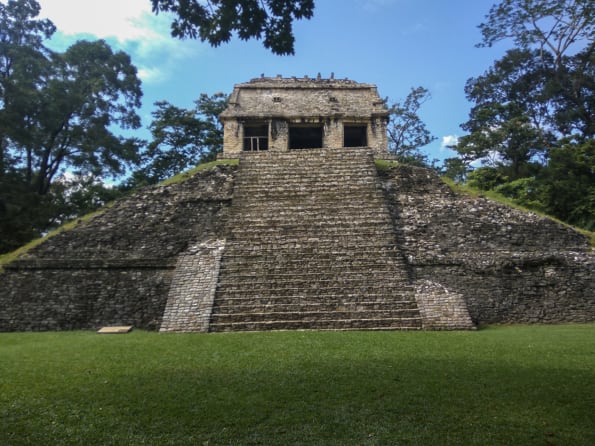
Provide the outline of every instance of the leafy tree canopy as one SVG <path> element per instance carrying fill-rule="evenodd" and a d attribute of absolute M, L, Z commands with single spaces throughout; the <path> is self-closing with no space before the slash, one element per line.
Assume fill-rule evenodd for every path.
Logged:
<path fill-rule="evenodd" d="M 526 206 L 547 212 L 565 221 L 590 229 L 595 226 L 593 138 L 595 131 L 595 48 L 594 9 L 591 0 L 502 0 L 492 8 L 480 28 L 483 35 L 481 46 L 490 46 L 501 39 L 512 39 L 516 45 L 482 75 L 468 80 L 465 90 L 468 99 L 473 102 L 468 121 L 460 126 L 468 132 L 454 148 L 460 154 L 459 162 L 449 160 L 446 171 L 452 177 L 457 177 L 478 188 L 494 190 Z M 480 160 L 484 166 L 470 173 L 460 173 L 461 166 L 477 165 Z"/>
<path fill-rule="evenodd" d="M 210 96 L 204 93 L 194 102 L 195 106 L 191 109 L 178 108 L 166 101 L 162 101 L 155 104 L 157 108 L 153 113 L 153 121 L 150 126 L 153 139 L 148 145 L 145 155 L 145 163 L 142 168 L 134 173 L 128 187 L 147 184 L 154 184 L 203 162 L 214 160 L 223 147 L 223 131 L 222 126 L 218 119 L 219 114 L 226 108 L 228 97 L 225 93 L 217 93 Z"/>
<path fill-rule="evenodd" d="M 593 44 L 595 9 L 591 0 L 504 0 L 493 6 L 486 17 L 487 21 L 479 26 L 483 37 L 482 42 L 477 46 L 491 46 L 496 42 L 505 39 L 512 39 L 519 49 L 526 49 L 536 46 L 553 54 L 557 66 L 562 65 L 562 57 L 579 41 L 587 42 L 593 52 Z"/>
<path fill-rule="evenodd" d="M 275 54 L 283 55 L 294 54 L 293 20 L 309 19 L 313 16 L 314 0 L 208 0 L 204 1 L 196 0 L 151 0 L 154 13 L 171 12 L 175 17 L 171 26 L 172 36 L 179 38 L 190 38 L 208 42 L 213 47 L 229 41 L 235 32 L 241 40 L 258 39 L 263 39 L 264 46 Z"/>
<path fill-rule="evenodd" d="M 429 91 L 425 88 L 420 86 L 412 89 L 404 100 L 395 102 L 388 107 L 389 113 L 389 122 L 387 127 L 389 146 L 389 151 L 397 156 L 399 161 L 422 166 L 427 164 L 426 157 L 419 152 L 420 148 L 434 141 L 436 137 L 432 136 L 425 124 L 419 116 L 419 110 L 424 103 L 431 98 Z"/>
<path fill-rule="evenodd" d="M 55 181 L 66 171 L 78 179 L 121 174 L 139 161 L 140 141 L 134 138 L 124 138 L 113 133 L 116 127 L 136 129 L 141 125 L 137 112 L 142 94 L 140 81 L 128 55 L 122 52 L 114 52 L 105 41 L 78 41 L 62 53 L 52 51 L 44 46 L 44 40 L 52 35 L 56 27 L 48 20 L 38 20 L 39 4 L 33 0 L 11 0 L 0 8 L 0 249 L 6 249 L 27 241 L 33 235 L 38 235 L 72 212 L 64 209 L 66 194 L 73 197 L 71 188 Z"/>

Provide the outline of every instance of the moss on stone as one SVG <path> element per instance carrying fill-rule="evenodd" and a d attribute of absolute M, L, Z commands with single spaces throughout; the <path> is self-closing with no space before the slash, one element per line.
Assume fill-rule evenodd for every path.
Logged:
<path fill-rule="evenodd" d="M 375 161 L 375 165 L 378 171 L 386 171 L 390 170 L 390 169 L 398 166 L 400 164 L 396 161 L 392 160 L 376 159 Z"/>
<path fill-rule="evenodd" d="M 235 166 L 239 164 L 239 159 L 223 159 L 221 160 L 216 160 L 211 162 L 205 163 L 200 164 L 193 168 L 189 170 L 176 175 L 159 183 L 159 185 L 167 185 L 185 181 L 190 178 L 197 173 L 204 170 L 217 166 L 222 165 L 226 165 Z"/>

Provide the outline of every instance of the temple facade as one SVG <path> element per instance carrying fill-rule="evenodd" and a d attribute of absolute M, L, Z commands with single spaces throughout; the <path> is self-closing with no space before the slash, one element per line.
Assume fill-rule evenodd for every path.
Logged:
<path fill-rule="evenodd" d="M 341 80 L 317 78 L 285 78 L 278 76 L 257 78 L 245 83 L 235 85 L 227 108 L 220 116 L 224 129 L 224 141 L 223 156 L 232 157 L 244 151 L 286 151 L 304 149 L 340 149 L 346 147 L 366 147 L 379 154 L 387 154 L 387 135 L 386 130 L 389 114 L 384 101 L 380 98 L 375 85 L 360 83 L 350 80 Z"/>

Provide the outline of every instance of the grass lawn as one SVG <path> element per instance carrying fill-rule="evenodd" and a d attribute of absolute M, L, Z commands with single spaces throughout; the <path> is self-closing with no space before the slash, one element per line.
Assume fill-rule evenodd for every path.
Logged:
<path fill-rule="evenodd" d="M 285 332 L 213 334 L 163 334 L 135 331 L 126 335 L 100 335 L 90 332 L 0 334 L 0 445 L 20 445 L 312 445 L 595 445 L 595 324 L 582 325 L 489 327 L 475 332 Z"/>

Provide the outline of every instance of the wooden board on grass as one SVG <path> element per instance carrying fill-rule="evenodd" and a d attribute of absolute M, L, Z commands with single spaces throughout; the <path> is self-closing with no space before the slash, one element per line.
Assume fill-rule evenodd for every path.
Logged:
<path fill-rule="evenodd" d="M 109 326 L 105 327 L 100 328 L 97 333 L 104 334 L 120 334 L 129 333 L 133 328 L 133 326 Z"/>

